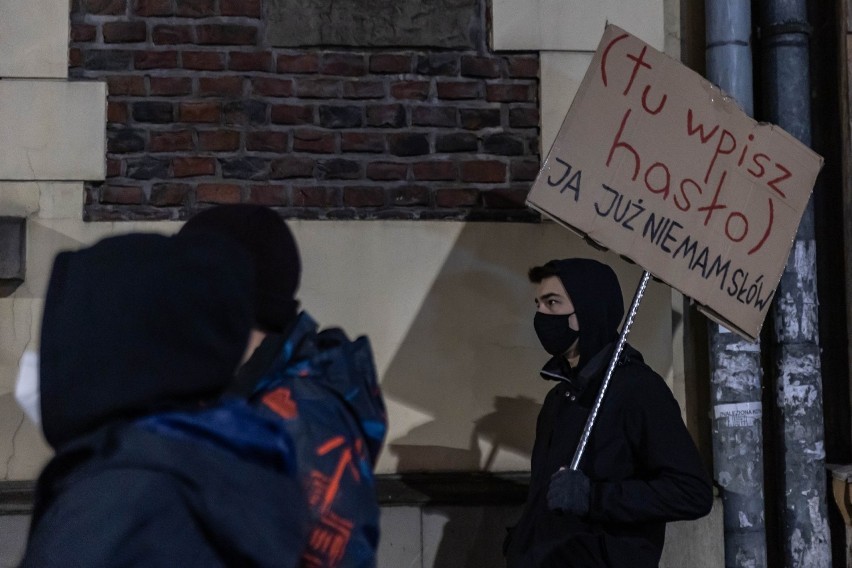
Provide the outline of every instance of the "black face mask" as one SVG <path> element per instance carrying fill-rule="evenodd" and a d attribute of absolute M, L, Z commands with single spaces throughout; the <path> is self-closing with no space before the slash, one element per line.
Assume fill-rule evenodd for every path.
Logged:
<path fill-rule="evenodd" d="M 564 354 L 574 343 L 579 338 L 579 331 L 570 328 L 568 320 L 573 314 L 548 314 L 537 312 L 534 318 L 534 326 L 538 337 L 544 349 L 550 354 L 555 356 Z"/>

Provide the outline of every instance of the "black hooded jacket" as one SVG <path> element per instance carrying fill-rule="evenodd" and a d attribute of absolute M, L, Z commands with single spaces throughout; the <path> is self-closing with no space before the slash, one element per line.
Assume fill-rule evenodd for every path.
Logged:
<path fill-rule="evenodd" d="M 293 470 L 293 445 L 287 432 L 240 401 L 211 404 L 226 388 L 241 357 L 254 318 L 250 296 L 254 266 L 237 244 L 212 236 L 131 235 L 106 239 L 88 249 L 57 255 L 46 298 L 42 327 L 40 380 L 43 430 L 56 455 L 39 477 L 30 536 L 22 566 L 43 568 L 77 566 L 295 566 L 306 539 L 304 529 L 307 506 Z M 163 432 L 160 417 L 171 418 L 172 430 Z"/>
<path fill-rule="evenodd" d="M 694 519 L 707 514 L 712 506 L 712 485 L 682 420 L 679 407 L 663 379 L 645 364 L 640 353 L 627 344 L 616 368 L 579 467 L 591 480 L 590 514 L 581 518 L 548 508 L 546 496 L 551 477 L 561 467 L 569 466 L 613 353 L 623 312 L 623 302 L 616 275 L 605 265 L 585 258 L 552 262 L 574 305 L 579 323 L 580 364 L 572 370 L 562 358 L 552 358 L 542 370 L 542 377 L 559 383 L 548 393 L 538 419 L 531 465 L 531 485 L 523 515 L 506 542 L 507 563 L 511 568 L 570 567 L 650 568 L 658 566 L 668 521 Z"/>

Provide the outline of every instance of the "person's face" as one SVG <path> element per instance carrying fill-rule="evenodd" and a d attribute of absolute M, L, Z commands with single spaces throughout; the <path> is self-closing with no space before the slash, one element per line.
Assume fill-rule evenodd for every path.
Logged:
<path fill-rule="evenodd" d="M 546 314 L 559 315 L 574 314 L 574 306 L 560 279 L 554 275 L 543 279 L 536 287 L 535 303 L 538 312 Z M 575 330 L 579 330 L 579 322 L 575 314 L 568 318 L 569 327 Z"/>

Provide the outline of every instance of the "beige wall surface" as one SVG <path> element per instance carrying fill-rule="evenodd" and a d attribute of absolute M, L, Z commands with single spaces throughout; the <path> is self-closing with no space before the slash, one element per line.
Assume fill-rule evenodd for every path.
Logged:
<path fill-rule="evenodd" d="M 0 0 L 0 77 L 57 78 L 66 78 L 68 73 L 69 3 L 52 0 Z"/>

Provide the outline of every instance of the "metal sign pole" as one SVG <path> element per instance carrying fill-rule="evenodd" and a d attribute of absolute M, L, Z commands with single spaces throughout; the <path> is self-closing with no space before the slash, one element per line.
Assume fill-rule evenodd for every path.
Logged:
<path fill-rule="evenodd" d="M 570 470 L 577 470 L 585 449 L 611 378 L 621 354 L 628 335 L 651 275 L 648 271 L 644 271 L 634 296 L 626 319 L 620 334 L 618 341 L 596 399 L 586 422 L 582 436 L 576 449 L 570 466 Z"/>

